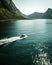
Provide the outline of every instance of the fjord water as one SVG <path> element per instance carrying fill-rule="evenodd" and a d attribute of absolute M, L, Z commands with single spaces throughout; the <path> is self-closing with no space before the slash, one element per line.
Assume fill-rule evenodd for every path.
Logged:
<path fill-rule="evenodd" d="M 38 48 L 39 50 L 41 48 L 42 49 L 43 48 L 45 53 L 49 54 L 47 56 L 47 57 L 50 61 L 51 64 L 52 62 L 52 50 L 51 52 L 52 48 L 52 19 L 36 19 L 34 20 L 22 20 L 10 21 L 6 21 L 0 22 L 0 40 L 3 39 L 5 39 L 9 37 L 9 38 L 12 37 L 18 36 L 24 34 L 25 34 L 29 36 L 25 39 L 21 40 L 14 41 L 16 42 L 12 42 L 9 44 L 8 42 L 7 45 L 1 46 L 0 47 L 0 64 L 5 65 L 33 65 L 33 61 L 32 56 L 34 59 L 39 52 Z M 34 65 L 37 65 L 39 64 L 35 64 L 35 63 L 34 61 Z"/>

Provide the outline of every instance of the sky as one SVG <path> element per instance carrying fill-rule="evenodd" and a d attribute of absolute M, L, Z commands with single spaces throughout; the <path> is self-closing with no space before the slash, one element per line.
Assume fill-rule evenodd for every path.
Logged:
<path fill-rule="evenodd" d="M 52 0 L 13 0 L 14 3 L 19 10 L 24 14 L 28 15 L 34 12 L 45 12 L 48 8 L 52 8 Z"/>

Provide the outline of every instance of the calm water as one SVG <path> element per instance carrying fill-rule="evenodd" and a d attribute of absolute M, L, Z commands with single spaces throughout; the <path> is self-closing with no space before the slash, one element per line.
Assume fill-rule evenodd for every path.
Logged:
<path fill-rule="evenodd" d="M 32 57 L 35 58 L 35 56 L 39 53 L 38 49 L 40 49 L 40 47 L 44 49 L 44 52 L 48 54 L 47 58 L 51 61 L 49 62 L 52 63 L 52 19 L 38 19 L 34 20 L 20 20 L 14 21 L 0 22 L 0 40 L 3 39 L 10 37 L 14 37 L 22 34 L 26 34 L 29 36 L 27 38 L 22 40 L 18 40 L 9 44 L 8 42 L 8 45 L 0 46 L 0 65 L 2 64 L 2 65 L 39 65 L 34 63 L 35 64 L 33 64 L 33 60 Z"/>

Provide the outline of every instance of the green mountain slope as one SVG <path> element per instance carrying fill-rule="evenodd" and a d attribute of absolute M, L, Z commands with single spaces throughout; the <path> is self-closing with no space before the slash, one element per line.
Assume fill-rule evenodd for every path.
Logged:
<path fill-rule="evenodd" d="M 0 20 L 7 19 L 24 19 L 23 15 L 16 7 L 12 0 L 0 0 Z"/>

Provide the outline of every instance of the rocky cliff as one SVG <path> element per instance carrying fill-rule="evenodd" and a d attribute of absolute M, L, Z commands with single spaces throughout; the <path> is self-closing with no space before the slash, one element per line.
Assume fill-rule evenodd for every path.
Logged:
<path fill-rule="evenodd" d="M 18 10 L 12 0 L 0 0 L 0 19 L 23 19 L 24 18 L 22 13 Z"/>

